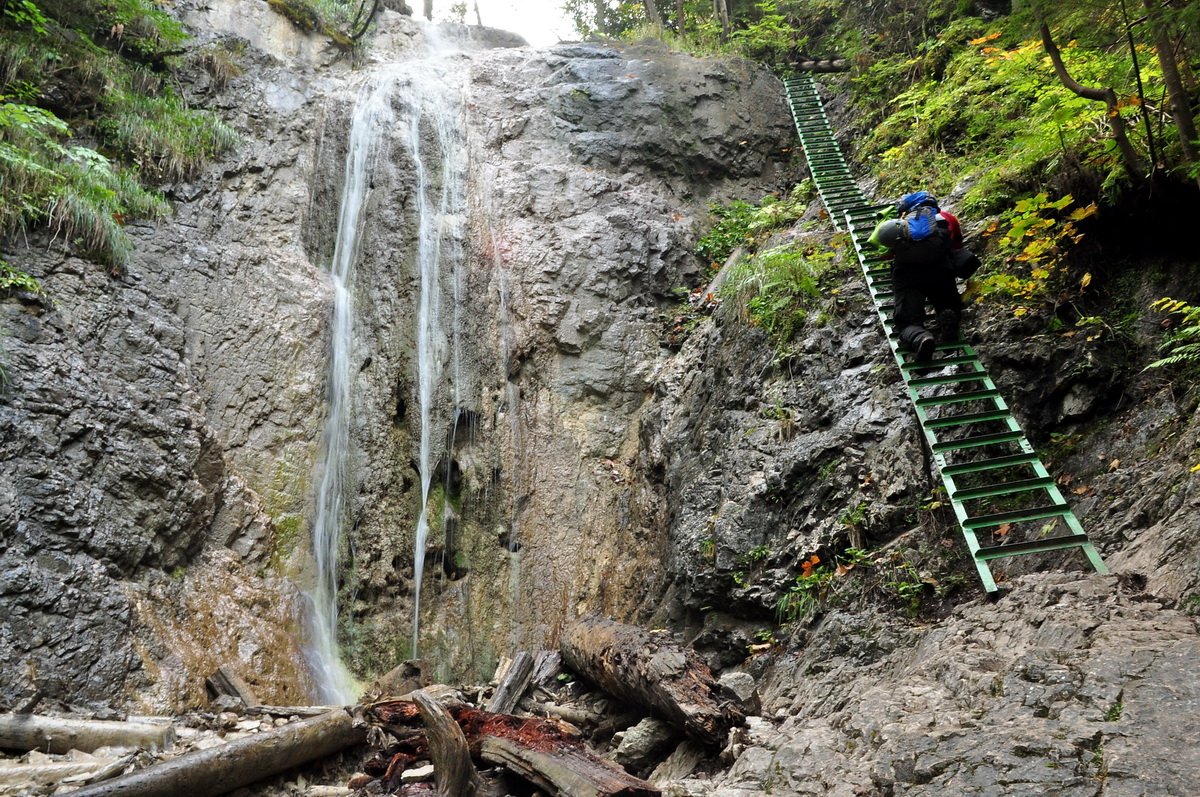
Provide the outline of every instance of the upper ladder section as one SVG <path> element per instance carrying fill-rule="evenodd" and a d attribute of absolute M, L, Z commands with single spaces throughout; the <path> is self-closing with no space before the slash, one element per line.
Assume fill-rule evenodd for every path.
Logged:
<path fill-rule="evenodd" d="M 888 261 L 868 243 L 880 208 L 869 204 L 842 157 L 810 73 L 784 81 L 788 99 L 811 171 L 825 205 L 836 225 L 850 232 L 877 313 L 951 504 L 982 582 L 988 593 L 998 589 L 989 563 L 1006 557 L 1078 548 L 1098 573 L 1109 572 L 1052 478 L 1024 434 L 974 350 L 963 338 L 939 344 L 933 362 L 921 363 L 901 347 L 893 319 L 893 294 Z"/>

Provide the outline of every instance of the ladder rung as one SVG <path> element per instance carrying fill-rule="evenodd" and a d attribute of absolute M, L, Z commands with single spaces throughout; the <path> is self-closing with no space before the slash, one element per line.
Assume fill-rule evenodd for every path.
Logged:
<path fill-rule="evenodd" d="M 1036 477 L 976 487 L 959 489 L 950 494 L 950 500 L 959 502 L 982 498 L 1013 494 L 1047 488 L 1053 485 L 1055 480 L 1051 477 Z"/>
<path fill-rule="evenodd" d="M 914 400 L 915 405 L 922 408 L 950 404 L 963 403 L 980 400 L 999 399 L 1000 395 L 999 390 L 989 388 L 988 389 L 964 391 L 951 394 L 921 397 Z"/>
<path fill-rule="evenodd" d="M 985 381 L 991 379 L 985 371 L 980 371 L 958 373 L 941 376 L 910 379 L 908 383 L 910 387 L 917 388 L 950 384 L 958 384 L 975 381 Z M 1002 414 L 1007 417 L 1007 412 Z"/>
<path fill-rule="evenodd" d="M 1064 536 L 1035 540 L 1016 542 L 1004 545 L 980 547 L 975 555 L 976 559 L 983 560 L 992 560 L 1010 556 L 1053 551 L 1073 547 L 1083 547 L 1091 544 L 1086 534 L 1073 534 Z"/>
<path fill-rule="evenodd" d="M 932 430 L 950 427 L 962 426 L 977 423 L 1010 419 L 1011 415 L 1008 410 L 998 410 L 964 413 L 936 418 L 926 419 L 925 428 Z M 978 375 L 983 378 L 988 378 L 986 374 L 981 371 Z M 913 380 L 910 385 L 917 381 Z"/>
<path fill-rule="evenodd" d="M 1066 503 L 1048 505 L 1026 509 L 1003 511 L 965 519 L 962 524 L 965 529 L 973 530 L 990 527 L 1000 526 L 1009 523 L 1015 523 L 1064 516 L 1072 513 L 1069 507 Z"/>
<path fill-rule="evenodd" d="M 935 453 L 940 453 L 979 447 L 987 445 L 1016 442 L 1024 439 L 1024 433 L 1019 430 L 1009 430 L 1009 431 L 977 435 L 955 440 L 940 441 L 930 446 Z"/>
<path fill-rule="evenodd" d="M 943 357 L 923 363 L 917 362 L 913 362 L 905 363 L 903 367 L 906 371 L 917 370 L 921 370 L 929 368 L 942 368 L 951 365 L 976 364 L 978 361 L 976 356 L 972 353 L 959 356 L 947 357 Z"/>
<path fill-rule="evenodd" d="M 1018 454 L 1008 454 L 967 463 L 960 463 L 943 467 L 941 471 L 943 476 L 951 478 L 965 474 L 979 472 L 1020 465 L 1037 463 L 1040 461 L 1037 455 L 1033 453 L 1022 452 Z"/>

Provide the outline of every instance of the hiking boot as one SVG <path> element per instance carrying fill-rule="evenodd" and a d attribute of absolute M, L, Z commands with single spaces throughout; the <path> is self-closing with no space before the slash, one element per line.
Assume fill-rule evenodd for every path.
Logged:
<path fill-rule="evenodd" d="M 912 347 L 916 356 L 916 360 L 923 363 L 931 361 L 936 347 L 936 341 L 932 334 L 927 331 L 923 331 L 913 341 Z"/>
<path fill-rule="evenodd" d="M 939 335 L 941 342 L 954 342 L 958 340 L 959 336 L 959 316 L 955 311 L 947 309 L 938 313 Z"/>

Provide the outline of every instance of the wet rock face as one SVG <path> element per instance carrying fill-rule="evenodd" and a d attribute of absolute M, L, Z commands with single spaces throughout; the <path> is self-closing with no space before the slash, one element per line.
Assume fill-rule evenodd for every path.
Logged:
<path fill-rule="evenodd" d="M 113 279 L 92 264 L 36 250 L 4 254 L 44 282 L 54 305 L 3 300 L 8 385 L 0 402 L 0 522 L 4 575 L 0 582 L 0 698 L 9 703 L 38 685 L 74 701 L 121 702 L 137 691 L 157 710 L 203 699 L 190 687 L 222 663 L 274 674 L 261 700 L 298 699 L 305 676 L 280 662 L 299 662 L 298 600 L 278 579 L 305 586 L 313 472 L 322 425 L 331 286 L 325 276 L 336 225 L 349 112 L 368 73 L 328 59 L 333 53 L 266 17 L 243 52 L 243 74 L 222 89 L 201 73 L 188 86 L 196 102 L 217 109 L 243 136 L 236 151 L 195 178 L 166 188 L 177 214 L 158 226 L 131 229 L 137 250 L 126 275 Z M 492 49 L 459 59 L 466 81 L 460 142 L 470 161 L 460 306 L 453 312 L 466 346 L 458 395 L 439 394 L 433 445 L 442 508 L 434 531 L 427 627 L 448 661 L 467 650 L 482 671 L 512 645 L 548 643 L 580 605 L 628 617 L 661 578 L 661 552 L 630 470 L 639 440 L 636 423 L 665 350 L 658 345 L 659 309 L 703 267 L 690 253 L 713 197 L 757 197 L 779 186 L 792 135 L 775 79 L 746 63 L 692 59 L 652 46 L 580 46 L 546 51 Z M 397 145 L 378 176 L 356 286 L 356 395 L 349 486 L 354 558 L 346 560 L 359 636 L 378 640 L 359 662 L 380 670 L 394 665 L 409 630 L 418 420 L 413 349 L 417 279 L 413 267 L 412 159 Z M 261 2 L 179 3 L 203 41 L 236 35 L 240 9 L 258 16 Z M 403 59 L 418 26 L 386 11 L 377 52 Z M 484 47 L 514 43 L 490 32 L 478 39 Z"/>
<path fill-rule="evenodd" d="M 465 144 L 469 158 L 467 263 L 441 283 L 443 322 L 455 321 L 454 337 L 447 330 L 443 381 L 454 375 L 456 388 L 439 387 L 433 414 L 435 520 L 431 540 L 426 629 L 441 661 L 463 661 L 472 675 L 486 674 L 514 634 L 525 645 L 552 644 L 558 627 L 582 604 L 629 617 L 660 577 L 660 548 L 631 490 L 637 418 L 649 396 L 655 367 L 668 353 L 659 346 L 660 313 L 675 289 L 694 283 L 702 265 L 691 253 L 710 200 L 721 195 L 760 196 L 778 186 L 792 133 L 773 77 L 745 63 L 694 59 L 647 44 L 630 46 L 566 45 L 539 52 L 503 49 L 462 57 Z M 398 629 L 410 626 L 412 538 L 419 492 L 413 454 L 420 432 L 413 348 L 419 286 L 411 262 L 413 210 L 400 142 L 392 142 L 393 176 L 375 182 L 377 212 L 390 220 L 370 223 L 358 272 L 361 289 L 363 357 L 359 399 L 367 409 L 357 433 L 367 460 L 388 465 L 360 471 L 354 536 L 359 582 L 356 611 L 368 630 L 366 661 L 393 654 Z"/>
<path fill-rule="evenodd" d="M 118 693 L 134 662 L 129 635 L 131 609 L 119 582 L 147 568 L 172 570 L 195 556 L 219 504 L 224 466 L 185 365 L 181 324 L 160 296 L 133 281 L 116 283 L 95 266 L 75 260 L 54 263 L 48 254 L 22 253 L 24 262 L 59 303 L 3 303 L 7 381 L 0 407 L 0 539 L 0 611 L 8 618 L 0 638 L 0 662 L 5 675 L 0 700 L 39 685 L 52 697 L 103 699 Z"/>

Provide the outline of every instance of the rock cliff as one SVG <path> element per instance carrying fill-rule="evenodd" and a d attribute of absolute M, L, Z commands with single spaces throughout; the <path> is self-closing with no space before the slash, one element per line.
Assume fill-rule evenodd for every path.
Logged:
<path fill-rule="evenodd" d="M 5 380 L 0 408 L 0 703 L 13 704 L 36 689 L 67 702 L 174 710 L 203 703 L 202 677 L 231 662 L 267 702 L 301 701 L 313 689 L 303 652 L 314 486 L 325 409 L 332 289 L 327 272 L 335 238 L 351 113 L 361 88 L 406 61 L 401 88 L 428 69 L 453 88 L 454 134 L 440 139 L 404 89 L 390 99 L 396 119 L 374 169 L 356 264 L 342 631 L 345 654 L 361 676 L 384 671 L 412 653 L 414 533 L 421 502 L 418 330 L 419 154 L 450 140 L 464 168 L 432 179 L 463 196 L 441 276 L 440 375 L 428 416 L 432 483 L 419 649 L 448 679 L 487 676 L 499 655 L 554 643 L 565 620 L 585 611 L 675 628 L 720 667 L 737 667 L 757 677 L 764 710 L 727 754 L 729 771 L 678 782 L 675 794 L 1185 794 L 1197 775 L 1193 714 L 1200 687 L 1195 671 L 1199 520 L 1195 400 L 1138 376 L 1136 366 L 1086 361 L 1071 342 L 1031 334 L 1012 319 L 972 318 L 984 354 L 1035 440 L 1071 439 L 1060 463 L 1071 474 L 1076 510 L 1117 575 L 1090 577 L 1068 558 L 1011 566 L 999 601 L 979 598 L 955 528 L 931 503 L 932 478 L 918 429 L 853 268 L 816 322 L 780 353 L 727 302 L 674 347 L 663 326 L 685 291 L 712 278 L 693 250 L 711 201 L 760 197 L 797 177 L 791 123 L 776 78 L 746 61 L 681 56 L 657 44 L 568 44 L 536 52 L 497 32 L 449 30 L 458 47 L 433 64 L 420 24 L 386 11 L 368 63 L 350 64 L 251 0 L 177 3 L 199 38 L 237 43 L 245 72 L 224 89 L 198 73 L 186 90 L 235 125 L 244 139 L 236 153 L 189 182 L 167 186 L 175 217 L 132 229 L 137 249 L 126 273 L 116 278 L 36 237 L 3 253 L 43 282 L 49 296 L 0 299 Z M 799 613 L 786 640 L 774 613 L 809 555 L 852 545 L 880 552 L 843 581 L 838 605 Z M 822 243 L 830 236 L 816 207 L 787 236 Z"/>

